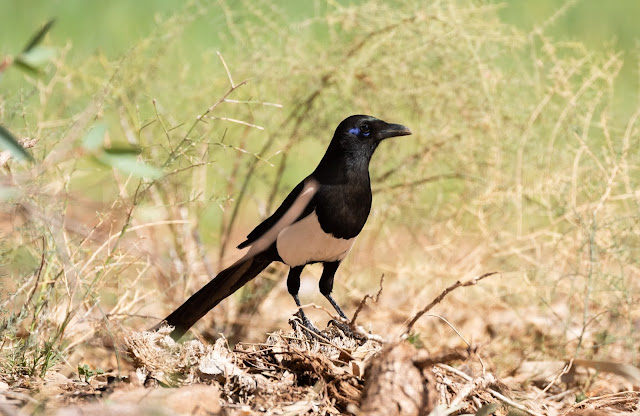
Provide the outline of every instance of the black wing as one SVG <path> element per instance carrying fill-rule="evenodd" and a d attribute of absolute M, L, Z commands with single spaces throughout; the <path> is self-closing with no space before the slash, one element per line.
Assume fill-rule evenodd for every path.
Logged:
<path fill-rule="evenodd" d="M 292 206 L 304 189 L 306 180 L 301 182 L 293 189 L 280 206 L 270 217 L 266 219 L 247 235 L 247 239 L 236 247 L 239 249 L 244 248 L 252 244 L 276 224 Z M 314 210 L 316 197 L 314 196 L 303 211 L 296 221 L 310 214 Z"/>

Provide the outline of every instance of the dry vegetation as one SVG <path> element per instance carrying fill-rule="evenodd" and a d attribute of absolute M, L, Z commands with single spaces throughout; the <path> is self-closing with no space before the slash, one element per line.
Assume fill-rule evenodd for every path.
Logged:
<path fill-rule="evenodd" d="M 601 56 L 576 43 L 558 43 L 544 33 L 553 18 L 527 35 L 499 22 L 494 5 L 446 0 L 431 2 L 371 2 L 344 8 L 331 5 L 312 18 L 292 25 L 282 11 L 264 1 L 235 13 L 223 4 L 190 4 L 115 61 L 97 53 L 78 64 L 67 62 L 72 45 L 63 46 L 41 76 L 25 75 L 22 87 L 0 97 L 0 120 L 33 154 L 35 163 L 19 162 L 0 153 L 0 307 L 0 413 L 94 413 L 112 399 L 110 413 L 142 412 L 125 406 L 133 401 L 154 414 L 199 413 L 329 414 L 375 410 L 369 400 L 380 387 L 366 374 L 415 374 L 421 387 L 413 415 L 438 406 L 435 414 L 550 414 L 638 411 L 640 312 L 638 305 L 640 274 L 638 108 L 615 112 L 611 102 L 622 55 Z M 148 328 L 234 258 L 234 246 L 317 161 L 338 121 L 351 113 L 367 113 L 412 127 L 415 136 L 382 145 L 373 159 L 374 207 L 369 223 L 336 280 L 336 296 L 353 312 L 367 293 L 375 293 L 384 274 L 384 288 L 376 302 L 368 301 L 357 318 L 368 333 L 381 334 L 387 343 L 364 348 L 340 333 L 322 344 L 285 329 L 294 309 L 282 281 L 282 268 L 276 266 L 211 312 L 193 331 L 198 340 L 175 346 L 163 335 L 131 332 Z M 204 49 L 188 55 L 183 34 L 196 19 L 222 18 L 219 35 L 229 47 L 219 51 Z M 406 329 L 410 319 L 455 280 L 465 281 L 491 271 L 500 272 L 476 285 L 457 290 Z M 302 298 L 324 304 L 315 287 L 318 269 L 303 277 Z M 188 386 L 153 394 L 142 387 Z M 327 320 L 321 308 L 307 308 L 315 321 Z M 156 355 L 136 354 L 136 344 Z"/>

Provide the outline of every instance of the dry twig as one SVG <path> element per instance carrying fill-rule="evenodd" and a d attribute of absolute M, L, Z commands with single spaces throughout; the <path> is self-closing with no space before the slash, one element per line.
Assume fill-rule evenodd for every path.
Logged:
<path fill-rule="evenodd" d="M 375 303 L 377 303 L 381 294 L 383 290 L 384 274 L 382 274 L 380 279 L 379 286 L 379 290 L 374 297 L 368 294 L 366 294 L 360 302 L 351 320 L 350 325 L 352 329 L 356 329 L 356 320 L 359 314 L 365 306 L 367 299 L 373 299 Z"/>
<path fill-rule="evenodd" d="M 414 325 L 419 319 L 436 305 L 442 301 L 449 293 L 456 289 L 460 287 L 465 287 L 474 285 L 481 280 L 487 277 L 497 274 L 499 272 L 488 272 L 470 280 L 465 282 L 457 281 L 452 285 L 448 287 L 430 303 L 417 313 L 413 316 L 407 325 L 404 333 L 407 334 L 410 332 Z"/>

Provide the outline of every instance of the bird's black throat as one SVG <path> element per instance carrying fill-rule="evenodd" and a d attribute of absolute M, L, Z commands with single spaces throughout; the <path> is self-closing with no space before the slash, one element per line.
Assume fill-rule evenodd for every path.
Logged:
<path fill-rule="evenodd" d="M 345 145 L 339 136 L 334 136 L 325 154 L 319 163 L 312 176 L 322 184 L 342 184 L 357 183 L 361 184 L 365 183 L 370 188 L 369 171 L 369 164 L 372 156 L 377 146 L 377 143 L 368 144 L 365 146 L 353 146 Z"/>
<path fill-rule="evenodd" d="M 319 182 L 320 189 L 316 196 L 316 211 L 321 226 L 324 232 L 332 234 L 334 237 L 348 239 L 356 237 L 364 226 L 370 212 L 372 200 L 369 171 L 369 163 L 375 147 L 367 147 L 345 148 L 339 137 L 334 137 L 318 166 L 311 176 Z"/>

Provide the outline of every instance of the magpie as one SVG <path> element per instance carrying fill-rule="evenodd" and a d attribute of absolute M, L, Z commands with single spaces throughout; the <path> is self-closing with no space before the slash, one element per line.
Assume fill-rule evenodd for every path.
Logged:
<path fill-rule="evenodd" d="M 297 306 L 305 326 L 315 328 L 303 312 L 299 298 L 300 276 L 305 266 L 312 263 L 323 263 L 323 270 L 319 283 L 319 289 L 341 317 L 348 321 L 347 317 L 332 296 L 335 273 L 367 221 L 372 203 L 369 169 L 370 160 L 381 141 L 388 138 L 413 134 L 411 130 L 403 125 L 387 123 L 374 117 L 363 115 L 353 115 L 342 121 L 337 128 L 327 150 L 314 171 L 294 188 L 275 212 L 249 233 L 245 241 L 238 245 L 238 249 L 244 249 L 244 255 L 232 265 L 220 273 L 152 329 L 157 329 L 164 323 L 174 327 L 171 337 L 177 341 L 201 318 L 216 305 L 254 278 L 270 264 L 276 261 L 283 263 L 290 267 L 287 280 L 287 287 Z"/>

